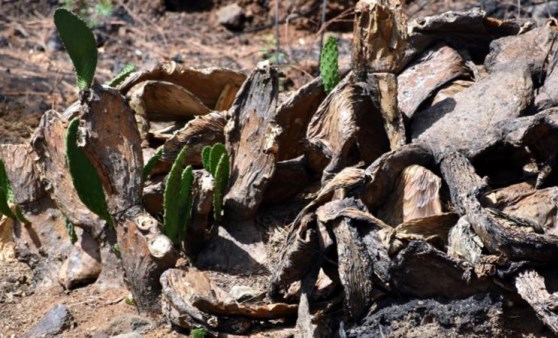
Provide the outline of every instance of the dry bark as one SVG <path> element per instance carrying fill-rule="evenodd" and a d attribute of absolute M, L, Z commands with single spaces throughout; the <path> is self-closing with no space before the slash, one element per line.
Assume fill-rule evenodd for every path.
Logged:
<path fill-rule="evenodd" d="M 130 288 L 140 311 L 157 311 L 160 288 L 158 281 L 162 272 L 173 266 L 177 257 L 169 239 L 160 234 L 159 226 L 157 220 L 143 210 L 142 201 L 142 179 L 143 163 L 140 145 L 141 140 L 133 112 L 126 104 L 124 99 L 117 90 L 94 87 L 86 102 L 82 119 L 81 139 L 80 145 L 96 168 L 106 194 L 108 210 L 116 225 L 118 242 L 122 257 L 122 262 Z"/>
<path fill-rule="evenodd" d="M 361 160 L 368 164 L 372 162 L 390 148 L 389 140 L 385 130 L 379 100 L 379 89 L 377 83 L 357 82 L 350 73 L 324 100 L 312 118 L 308 127 L 307 133 L 309 161 L 313 170 L 317 172 L 323 172 L 322 182 L 326 182 L 345 167 L 357 164 Z"/>
<path fill-rule="evenodd" d="M 306 130 L 311 119 L 326 96 L 320 76 L 300 88 L 294 93 L 277 108 L 278 111 L 277 116 L 278 124 L 282 127 L 283 131 L 279 138 L 279 150 L 278 161 L 283 161 L 293 159 L 304 154 L 304 143 L 306 139 Z"/>
<path fill-rule="evenodd" d="M 165 305 L 164 309 L 174 324 L 188 328 L 201 324 L 219 331 L 240 334 L 247 333 L 255 323 L 252 322 L 295 316 L 298 306 L 284 303 L 262 304 L 239 303 L 228 293 L 213 283 L 206 273 L 190 268 L 184 271 L 175 269 L 167 270 L 161 277 Z M 231 318 L 228 322 L 226 317 Z M 219 317 L 218 321 L 215 316 Z"/>
<path fill-rule="evenodd" d="M 442 203 L 440 193 L 442 183 L 440 178 L 427 169 L 417 165 L 411 165 L 404 169 L 398 179 L 395 187 L 385 204 L 377 212 L 377 216 L 389 224 L 395 226 L 404 222 L 419 218 L 436 215 L 442 213 Z"/>
<path fill-rule="evenodd" d="M 532 306 L 536 313 L 538 318 L 545 323 L 545 324 L 553 333 L 558 335 L 558 296 L 547 291 L 544 278 L 535 271 L 531 270 L 519 274 L 516 278 L 515 283 L 518 292 L 524 300 L 528 302 Z"/>
<path fill-rule="evenodd" d="M 230 157 L 231 169 L 228 192 L 224 199 L 225 213 L 229 219 L 244 220 L 252 220 L 258 207 L 261 203 L 266 189 L 275 171 L 281 129 L 277 121 L 277 114 L 278 76 L 277 71 L 268 65 L 260 65 L 250 76 L 241 89 L 227 115 L 228 120 L 225 131 L 227 151 Z"/>
<path fill-rule="evenodd" d="M 459 78 L 468 78 L 470 75 L 470 70 L 465 66 L 465 61 L 458 52 L 446 45 L 440 43 L 424 52 L 409 65 L 397 78 L 399 87 L 398 94 L 398 102 L 400 110 L 408 117 L 410 118 L 428 98 L 432 97 L 438 89 L 452 81 Z"/>
<path fill-rule="evenodd" d="M 40 124 L 35 133 L 32 143 L 34 149 L 39 156 L 38 164 L 41 174 L 46 186 L 50 191 L 54 200 L 61 211 L 75 226 L 80 227 L 89 232 L 96 238 L 102 233 L 105 223 L 95 214 L 88 209 L 81 201 L 74 188 L 70 173 L 66 163 L 65 144 L 65 135 L 67 123 L 59 114 L 53 111 L 48 111 L 43 116 Z"/>
<path fill-rule="evenodd" d="M 161 160 L 162 164 L 161 168 L 164 166 L 167 171 L 170 170 L 171 165 L 182 148 L 188 147 L 188 151 L 185 158 L 185 165 L 201 166 L 201 153 L 204 147 L 218 142 L 222 143 L 225 141 L 224 134 L 224 129 L 226 122 L 224 113 L 215 112 L 204 116 L 196 118 L 188 123 L 181 129 L 175 132 L 165 143 L 163 147 L 163 152 Z M 166 171 L 156 168 L 155 173 L 161 173 Z"/>
<path fill-rule="evenodd" d="M 558 252 L 558 240 L 555 236 L 525 232 L 516 228 L 504 227 L 494 215 L 482 208 L 479 198 L 487 189 L 486 183 L 476 174 L 472 165 L 462 154 L 455 152 L 446 154 L 441 160 L 441 170 L 450 190 L 452 200 L 460 214 L 466 215 L 477 235 L 482 239 L 484 246 L 492 252 L 499 252 L 515 260 L 527 260 L 535 262 L 550 262 Z"/>
<path fill-rule="evenodd" d="M 0 145 L 0 158 L 3 162 L 14 194 L 14 202 L 25 209 L 29 208 L 32 204 L 45 196 L 45 190 L 39 176 L 39 171 L 35 162 L 37 155 L 29 144 L 19 144 L 17 145 L 5 144 Z"/>
<path fill-rule="evenodd" d="M 144 81 L 162 81 L 172 83 L 192 93 L 206 106 L 210 109 L 222 108 L 227 109 L 226 105 L 218 102 L 225 100 L 230 101 L 230 96 L 234 96 L 235 91 L 231 91 L 232 88 L 238 90 L 247 76 L 230 70 L 214 68 L 199 70 L 179 65 L 173 62 L 167 62 L 155 66 L 148 70 L 135 72 L 126 79 L 122 84 L 118 86 L 119 91 L 125 95 L 136 85 Z M 228 93 L 223 98 L 222 93 Z"/>

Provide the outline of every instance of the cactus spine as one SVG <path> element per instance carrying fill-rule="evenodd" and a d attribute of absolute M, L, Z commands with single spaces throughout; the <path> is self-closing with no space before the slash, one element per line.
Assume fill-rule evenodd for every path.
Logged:
<path fill-rule="evenodd" d="M 330 36 L 327 40 L 322 50 L 320 61 L 320 71 L 323 85 L 326 92 L 327 93 L 331 92 L 335 86 L 339 83 L 340 79 L 338 67 L 338 50 L 337 43 L 336 39 Z"/>
<path fill-rule="evenodd" d="M 188 150 L 187 148 L 183 148 L 177 157 L 167 177 L 164 195 L 164 216 L 163 233 L 170 238 L 173 243 L 178 244 L 185 239 L 188 225 L 190 221 L 192 206 L 192 199 L 191 195 L 193 179 L 193 171 L 191 166 L 184 168 L 184 160 Z"/>

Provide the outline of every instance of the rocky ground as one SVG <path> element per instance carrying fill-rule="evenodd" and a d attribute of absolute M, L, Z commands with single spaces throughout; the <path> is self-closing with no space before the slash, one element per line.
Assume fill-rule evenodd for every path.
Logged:
<path fill-rule="evenodd" d="M 297 88 L 317 75 L 319 14 L 314 1 L 283 1 L 280 6 L 279 27 L 281 53 L 276 53 L 276 34 L 274 24 L 273 2 L 259 1 L 214 1 L 203 7 L 193 1 L 119 1 L 111 1 L 110 15 L 103 15 L 94 5 L 96 0 L 81 6 L 79 1 L 73 1 L 74 10 L 82 10 L 93 17 L 100 55 L 97 76 L 101 83 L 115 75 L 129 62 L 142 69 L 161 61 L 173 61 L 197 68 L 218 66 L 248 72 L 261 60 L 277 61 L 284 76 L 282 84 L 285 91 Z M 112 288 L 94 285 L 66 292 L 58 283 L 36 285 L 36 279 L 29 265 L 17 259 L 7 229 L 0 229 L 0 337 L 48 334 L 72 337 L 104 337 L 125 334 L 129 337 L 169 337 L 182 335 L 159 317 L 147 318 L 138 315 L 125 288 Z M 52 20 L 52 12 L 64 1 L 20 1 L 0 0 L 0 129 L 0 143 L 20 143 L 30 138 L 44 111 L 51 109 L 62 111 L 76 99 L 74 77 L 70 63 L 57 37 Z M 521 8 L 516 8 L 516 1 L 408 1 L 404 2 L 410 18 L 455 9 L 466 9 L 478 4 L 497 17 L 541 20 L 558 10 L 558 1 L 525 1 Z M 341 29 L 327 32 L 341 39 L 341 66 L 348 65 L 351 33 L 346 21 L 351 22 L 350 1 L 333 1 L 328 14 L 329 29 Z M 431 333 L 426 322 L 424 331 L 401 324 L 397 336 L 426 336 Z M 409 319 L 395 318 L 403 323 Z"/>

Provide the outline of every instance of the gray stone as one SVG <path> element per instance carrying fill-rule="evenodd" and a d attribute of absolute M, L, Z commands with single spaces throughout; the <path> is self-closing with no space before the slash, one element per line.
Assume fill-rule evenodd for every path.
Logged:
<path fill-rule="evenodd" d="M 57 336 L 70 327 L 72 322 L 72 317 L 67 305 L 57 304 L 46 313 L 38 323 L 37 323 L 28 331 L 22 336 L 23 338 L 42 337 L 48 338 Z"/>
<path fill-rule="evenodd" d="M 245 14 L 243 10 L 238 4 L 234 3 L 223 7 L 218 10 L 217 13 L 218 22 L 229 30 L 236 31 L 242 30 L 244 24 Z"/>
<path fill-rule="evenodd" d="M 154 327 L 153 322 L 146 318 L 140 316 L 134 315 L 123 315 L 118 317 L 109 323 L 102 331 L 107 334 L 113 336 L 124 334 L 133 333 L 139 334 L 140 333 L 144 333 L 148 331 Z"/>
<path fill-rule="evenodd" d="M 131 332 L 129 333 L 121 334 L 119 335 L 113 336 L 110 338 L 144 338 L 142 337 L 144 336 L 137 332 Z"/>

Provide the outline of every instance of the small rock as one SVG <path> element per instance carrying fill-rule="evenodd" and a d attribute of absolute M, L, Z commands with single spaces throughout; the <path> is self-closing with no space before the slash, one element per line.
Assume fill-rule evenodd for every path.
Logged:
<path fill-rule="evenodd" d="M 173 61 L 179 64 L 183 64 L 184 63 L 184 59 L 182 55 L 180 54 L 175 54 L 177 55 L 173 56 L 172 61 Z"/>
<path fill-rule="evenodd" d="M 57 304 L 47 312 L 37 324 L 36 324 L 22 336 L 23 338 L 42 337 L 56 337 L 71 326 L 72 317 L 67 305 Z"/>
<path fill-rule="evenodd" d="M 84 232 L 80 241 L 76 243 L 67 259 L 63 264 L 59 272 L 59 281 L 65 289 L 72 289 L 78 286 L 85 285 L 96 280 L 101 272 L 100 256 L 98 243 L 88 234 Z"/>
<path fill-rule="evenodd" d="M 236 301 L 241 302 L 251 299 L 257 298 L 258 296 L 262 294 L 263 293 L 259 290 L 246 286 L 238 285 L 236 285 L 231 288 L 230 294 Z"/>
<path fill-rule="evenodd" d="M 243 29 L 244 22 L 245 18 L 245 14 L 243 10 L 238 4 L 234 3 L 220 8 L 217 12 L 217 16 L 219 24 L 223 25 L 223 26 L 232 31 L 238 31 Z"/>
<path fill-rule="evenodd" d="M 121 334 L 130 333 L 144 333 L 153 328 L 154 324 L 150 320 L 140 316 L 134 315 L 123 315 L 118 317 L 109 323 L 102 331 L 112 336 Z"/>
<path fill-rule="evenodd" d="M 46 49 L 49 51 L 64 51 L 64 47 L 62 41 L 59 36 L 56 30 L 55 30 L 51 32 L 51 33 L 48 37 L 46 43 Z"/>
<path fill-rule="evenodd" d="M 131 332 L 129 333 L 121 334 L 119 335 L 113 336 L 110 338 L 144 338 L 142 337 L 144 336 L 137 332 Z"/>

